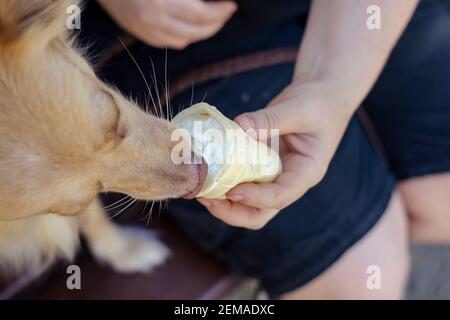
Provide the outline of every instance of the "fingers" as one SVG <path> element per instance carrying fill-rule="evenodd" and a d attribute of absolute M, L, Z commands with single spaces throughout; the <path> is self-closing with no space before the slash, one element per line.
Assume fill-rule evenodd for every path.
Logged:
<path fill-rule="evenodd" d="M 227 200 L 218 200 L 199 198 L 197 200 L 207 208 L 209 212 L 217 218 L 232 226 L 241 227 L 253 230 L 261 229 L 263 227 L 279 212 L 275 209 L 259 209 L 246 206 L 245 205 Z"/>
<path fill-rule="evenodd" d="M 293 117 L 292 112 L 292 106 L 288 104 L 281 104 L 272 108 L 266 108 L 253 112 L 244 113 L 233 119 L 245 130 L 253 129 L 257 131 L 259 129 L 267 129 L 267 134 L 269 138 L 277 135 L 282 135 L 298 131 L 301 123 L 297 117 Z"/>
<path fill-rule="evenodd" d="M 177 20 L 174 20 L 160 26 L 160 30 L 155 31 L 146 39 L 155 46 L 162 47 L 166 47 L 178 49 L 182 49 L 184 48 L 193 42 L 198 41 L 204 39 L 208 37 L 216 32 L 216 30 L 212 30 L 205 28 L 201 28 L 193 26 Z"/>
<path fill-rule="evenodd" d="M 194 42 L 209 38 L 219 31 L 235 11 L 238 8 L 234 2 L 228 1 L 213 2 L 211 3 L 198 0 L 192 0 L 188 1 L 182 0 L 171 0 L 167 2 L 168 8 L 168 14 L 162 20 L 157 29 L 154 29 L 152 37 L 159 39 L 153 39 L 150 42 L 159 44 L 159 46 L 165 46 L 178 49 L 182 49 Z"/>
<path fill-rule="evenodd" d="M 268 208 L 280 210 L 286 207 L 301 197 L 313 186 L 317 183 L 316 178 L 321 176 L 321 172 L 316 172 L 317 165 L 312 159 L 296 154 L 291 153 L 284 159 L 283 172 L 274 182 L 268 183 L 243 183 L 230 190 L 227 194 L 227 198 L 245 205 L 257 208 Z"/>
<path fill-rule="evenodd" d="M 167 47 L 180 49 L 185 47 L 191 43 L 208 38 L 218 32 L 237 9 L 237 5 L 233 2 L 228 0 L 211 2 L 203 0 L 148 0 L 144 1 L 140 0 L 129 1 L 113 0 L 99 0 L 102 6 L 120 26 L 126 30 L 131 34 L 151 45 L 158 47 Z"/>
<path fill-rule="evenodd" d="M 282 186 L 275 182 L 271 183 L 243 183 L 237 186 L 227 193 L 227 198 L 233 201 L 238 202 L 247 206 L 254 207 L 259 209 L 270 208 L 279 210 L 285 207 L 285 195 L 283 195 L 284 191 Z"/>
<path fill-rule="evenodd" d="M 213 25 L 225 23 L 237 9 L 236 3 L 232 1 L 222 1 L 208 2 L 201 0 L 192 0 L 188 1 L 184 0 L 172 0 L 168 2 L 169 4 L 169 9 L 171 14 L 179 19 L 194 25 Z"/>
<path fill-rule="evenodd" d="M 177 35 L 171 35 L 166 32 L 154 32 L 151 34 L 146 34 L 141 36 L 141 39 L 145 42 L 150 44 L 155 47 L 160 48 L 183 49 L 192 42 L 188 41 L 185 37 L 181 37 Z"/>
<path fill-rule="evenodd" d="M 144 40 L 156 47 L 166 47 L 178 49 L 182 49 L 194 42 L 208 38 L 216 33 L 222 26 L 204 27 L 198 27 L 190 25 L 178 20 L 174 20 L 169 23 L 160 26 L 160 30 L 156 31 L 144 37 Z"/>
<path fill-rule="evenodd" d="M 161 25 L 161 31 L 166 35 L 168 39 L 172 38 L 180 41 L 184 40 L 186 44 L 208 38 L 218 32 L 223 26 L 223 22 L 215 22 L 211 24 L 203 25 L 195 25 L 184 21 L 179 19 L 170 17 L 168 21 L 165 24 Z"/>
<path fill-rule="evenodd" d="M 244 130 L 253 129 L 257 131 L 260 129 L 268 129 L 269 137 L 294 133 L 311 134 L 323 129 L 323 125 L 330 121 L 328 114 L 322 106 L 326 103 L 320 97 L 321 93 L 316 88 L 312 89 L 304 88 L 308 85 L 300 86 L 293 85 L 289 86 L 273 99 L 266 108 L 253 112 L 243 113 L 234 119 Z M 335 122 L 335 119 L 330 120 Z"/>
<path fill-rule="evenodd" d="M 251 229 L 260 229 L 277 214 L 281 210 L 297 200 L 313 186 L 321 180 L 326 170 L 321 170 L 319 165 L 314 159 L 294 153 L 291 153 L 283 157 L 284 171 L 273 183 L 244 183 L 237 186 L 227 193 L 227 200 L 217 200 L 198 198 L 198 201 L 206 207 L 214 216 L 228 224 L 235 226 Z"/>

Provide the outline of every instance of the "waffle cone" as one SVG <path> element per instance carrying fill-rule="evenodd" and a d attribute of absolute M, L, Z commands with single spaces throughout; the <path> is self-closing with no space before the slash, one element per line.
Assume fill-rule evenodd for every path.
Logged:
<path fill-rule="evenodd" d="M 200 138 L 191 132 L 194 141 L 194 151 L 203 156 L 208 165 L 208 174 L 202 189 L 197 196 L 212 199 L 226 199 L 225 195 L 230 189 L 239 184 L 245 182 L 268 182 L 272 181 L 280 174 L 282 166 L 280 159 L 277 153 L 262 142 L 256 140 L 250 136 L 236 123 L 226 117 L 215 108 L 206 103 L 198 103 L 184 110 L 175 116 L 172 122 L 178 126 L 185 129 L 192 128 L 192 122 L 197 121 L 201 122 L 205 124 L 213 122 L 216 130 L 222 133 L 223 139 L 210 142 L 209 149 L 214 148 L 218 150 L 222 150 L 223 160 L 219 165 L 215 165 L 215 161 L 211 160 L 211 154 L 207 154 L 206 150 L 201 150 L 195 147 L 195 144 L 199 145 L 203 145 L 204 139 L 208 139 L 207 132 Z M 211 129 L 206 127 L 204 131 Z"/>

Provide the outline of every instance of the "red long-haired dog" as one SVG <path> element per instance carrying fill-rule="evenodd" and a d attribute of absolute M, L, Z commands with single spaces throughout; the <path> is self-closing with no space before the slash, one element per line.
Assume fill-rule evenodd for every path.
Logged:
<path fill-rule="evenodd" d="M 74 258 L 81 233 L 96 257 L 121 272 L 147 271 L 165 260 L 169 251 L 155 239 L 135 229 L 124 229 L 114 225 L 106 216 L 97 199 L 97 193 L 107 191 L 122 192 L 136 198 L 149 200 L 177 197 L 196 191 L 204 178 L 202 166 L 185 164 L 175 165 L 170 158 L 173 145 L 171 138 L 173 127 L 169 122 L 141 111 L 135 104 L 99 80 L 83 56 L 68 38 L 66 27 L 67 9 L 75 1 L 31 0 L 0 0 L 0 272 L 12 275 L 59 257 L 70 259 Z"/>

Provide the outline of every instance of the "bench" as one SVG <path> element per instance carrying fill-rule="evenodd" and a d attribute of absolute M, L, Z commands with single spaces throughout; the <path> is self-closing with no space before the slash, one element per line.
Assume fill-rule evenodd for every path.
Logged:
<path fill-rule="evenodd" d="M 3 290 L 3 298 L 22 299 L 220 299 L 229 297 L 236 290 L 245 286 L 248 282 L 244 279 L 234 274 L 220 261 L 196 247 L 168 218 L 162 216 L 150 225 L 156 229 L 161 239 L 170 247 L 172 254 L 168 261 L 148 275 L 143 274 L 125 275 L 116 273 L 107 267 L 99 265 L 92 257 L 86 249 L 82 249 L 75 262 L 81 269 L 81 290 L 67 288 L 66 281 L 70 275 L 66 273 L 68 264 L 60 263 L 38 276 L 25 276 L 16 280 L 16 283 L 0 284 L 0 298 Z"/>

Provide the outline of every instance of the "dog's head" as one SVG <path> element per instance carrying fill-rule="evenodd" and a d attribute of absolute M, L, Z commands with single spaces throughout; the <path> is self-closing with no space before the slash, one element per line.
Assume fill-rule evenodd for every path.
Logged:
<path fill-rule="evenodd" d="M 76 214 L 88 205 L 100 191 L 113 191 L 125 193 L 140 199 L 162 199 L 182 196 L 195 190 L 202 182 L 201 165 L 176 165 L 171 160 L 171 154 L 174 143 L 170 140 L 173 127 L 168 121 L 153 116 L 140 110 L 136 105 L 99 80 L 87 62 L 66 37 L 67 9 L 74 1 L 34 0 L 0 1 L 0 219 L 12 219 L 42 213 Z"/>

